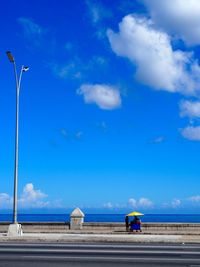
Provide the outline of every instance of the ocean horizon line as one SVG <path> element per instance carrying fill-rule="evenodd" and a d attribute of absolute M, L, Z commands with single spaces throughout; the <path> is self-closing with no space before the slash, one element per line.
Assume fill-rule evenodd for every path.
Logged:
<path fill-rule="evenodd" d="M 146 214 L 140 219 L 144 222 L 156 222 L 160 223 L 165 222 L 190 223 L 200 223 L 200 214 Z M 21 222 L 69 222 L 70 220 L 70 213 L 54 214 L 44 214 L 38 213 L 40 214 L 32 213 L 18 213 L 18 221 Z M 93 214 L 85 213 L 84 222 L 124 222 L 126 213 L 120 214 Z M 0 222 L 11 222 L 13 218 L 13 214 L 9 213 L 11 214 L 1 214 L 0 217 Z"/>

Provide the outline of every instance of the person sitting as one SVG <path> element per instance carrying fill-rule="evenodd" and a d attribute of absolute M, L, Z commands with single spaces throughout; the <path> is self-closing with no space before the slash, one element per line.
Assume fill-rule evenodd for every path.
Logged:
<path fill-rule="evenodd" d="M 127 215 L 125 218 L 126 231 L 129 231 L 129 219 Z"/>
<path fill-rule="evenodd" d="M 130 230 L 133 232 L 134 231 L 138 232 L 139 230 L 141 232 L 142 231 L 141 228 L 141 221 L 136 215 L 132 221 L 131 220 L 130 226 Z"/>

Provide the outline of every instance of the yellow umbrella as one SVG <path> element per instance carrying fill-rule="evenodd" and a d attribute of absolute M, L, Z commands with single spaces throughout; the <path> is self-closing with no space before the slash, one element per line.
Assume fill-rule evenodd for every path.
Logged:
<path fill-rule="evenodd" d="M 126 215 L 129 216 L 141 216 L 145 215 L 139 212 L 135 211 L 133 212 L 132 212 Z"/>

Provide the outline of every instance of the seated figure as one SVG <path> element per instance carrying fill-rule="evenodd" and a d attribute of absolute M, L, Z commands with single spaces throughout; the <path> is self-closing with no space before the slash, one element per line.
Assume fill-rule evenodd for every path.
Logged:
<path fill-rule="evenodd" d="M 141 231 L 141 223 L 140 219 L 135 216 L 133 220 L 131 221 L 130 226 L 130 230 L 133 231 L 137 231 L 135 232 L 140 231 Z"/>

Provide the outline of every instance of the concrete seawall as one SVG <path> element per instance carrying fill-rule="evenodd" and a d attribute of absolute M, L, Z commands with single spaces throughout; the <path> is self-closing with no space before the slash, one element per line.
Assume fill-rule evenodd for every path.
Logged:
<path fill-rule="evenodd" d="M 89 222 L 83 223 L 83 230 L 70 230 L 70 226 L 69 222 L 64 223 L 62 222 L 21 222 L 24 233 L 72 233 L 76 232 L 83 233 L 111 233 L 115 234 L 120 233 L 126 233 L 125 228 L 125 223 L 99 223 Z M 200 235 L 200 223 L 142 223 L 142 229 L 144 234 L 167 234 L 196 235 Z M 0 222 L 0 233 L 5 233 L 8 229 L 9 222 Z"/>

